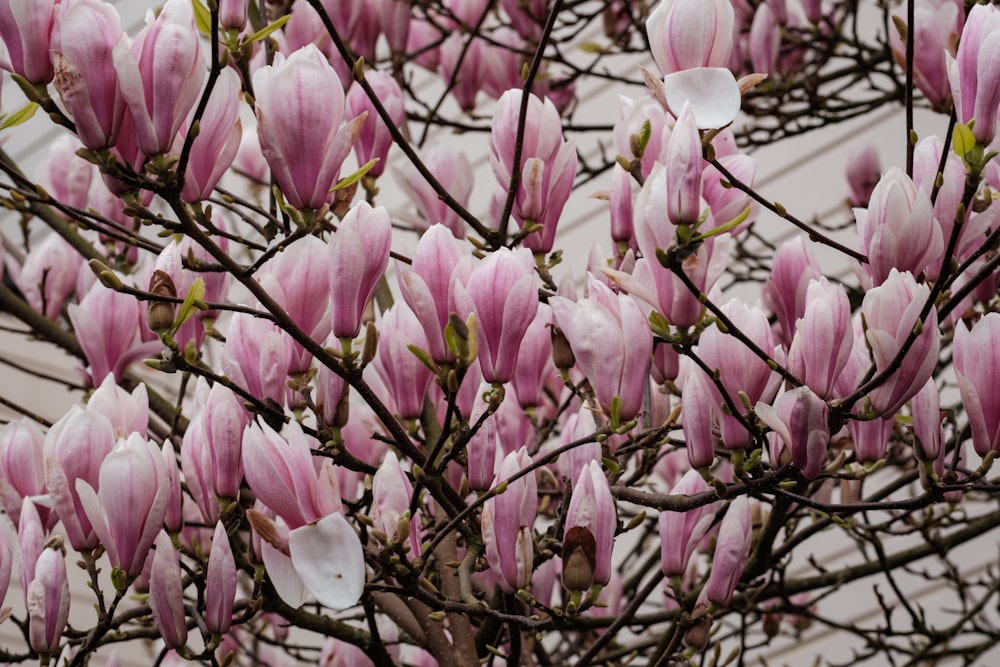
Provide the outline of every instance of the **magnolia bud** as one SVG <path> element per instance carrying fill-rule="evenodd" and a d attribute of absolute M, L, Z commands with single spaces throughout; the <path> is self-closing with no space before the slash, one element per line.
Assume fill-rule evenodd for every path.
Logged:
<path fill-rule="evenodd" d="M 581 526 L 574 526 L 565 533 L 562 556 L 563 564 L 562 578 L 564 587 L 571 591 L 588 591 L 592 585 L 595 566 L 596 544 L 594 536 L 590 530 Z"/>
<path fill-rule="evenodd" d="M 152 332 L 161 333 L 167 331 L 172 327 L 175 317 L 175 303 L 168 301 L 151 300 L 147 307 L 147 326 Z M 155 270 L 149 282 L 149 292 L 156 297 L 177 298 L 176 289 L 172 279 L 165 271 Z"/>
<path fill-rule="evenodd" d="M 567 370 L 571 368 L 575 365 L 575 357 L 567 339 L 561 329 L 554 325 L 551 327 L 552 345 L 552 352 L 553 362 L 556 368 L 560 370 Z"/>
<path fill-rule="evenodd" d="M 698 650 L 703 650 L 707 645 L 709 639 L 712 622 L 712 616 L 706 613 L 698 619 L 690 626 L 685 635 L 685 641 L 689 646 Z"/>

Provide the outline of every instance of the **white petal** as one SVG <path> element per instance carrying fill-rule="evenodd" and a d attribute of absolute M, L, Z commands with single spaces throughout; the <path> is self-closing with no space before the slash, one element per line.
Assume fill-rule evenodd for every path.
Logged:
<path fill-rule="evenodd" d="M 678 115 L 686 102 L 690 102 L 696 125 L 700 129 L 724 128 L 735 119 L 740 110 L 741 100 L 739 85 L 731 72 L 724 68 L 694 68 L 669 74 L 664 79 L 664 92 L 666 101 L 672 113 Z"/>
<path fill-rule="evenodd" d="M 264 563 L 272 584 L 279 597 L 287 604 L 292 607 L 297 608 L 304 604 L 308 598 L 308 593 L 301 579 L 296 571 L 290 558 L 269 543 L 262 540 L 261 545 Z"/>
<path fill-rule="evenodd" d="M 341 514 L 335 512 L 314 523 L 299 527 L 289 532 L 289 545 L 292 563 L 306 588 L 321 604 L 335 610 L 347 609 L 358 603 L 364 588 L 365 578 L 365 566 L 363 549 L 357 534 Z"/>

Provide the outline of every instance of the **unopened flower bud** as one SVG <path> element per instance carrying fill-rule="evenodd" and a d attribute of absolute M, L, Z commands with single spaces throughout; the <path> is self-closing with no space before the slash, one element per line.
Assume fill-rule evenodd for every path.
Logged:
<path fill-rule="evenodd" d="M 168 331 L 172 327 L 175 317 L 175 310 L 176 304 L 170 301 L 151 300 L 147 307 L 147 325 L 150 330 L 157 333 Z M 176 289 L 172 279 L 165 271 L 155 270 L 149 282 L 149 291 L 154 297 L 177 298 Z"/>
<path fill-rule="evenodd" d="M 562 579 L 566 589 L 572 591 L 588 591 L 592 585 L 595 566 L 596 545 L 594 536 L 590 530 L 581 526 L 574 526 L 565 533 L 562 557 L 563 564 Z"/>
<path fill-rule="evenodd" d="M 575 365 L 575 357 L 567 339 L 561 329 L 554 325 L 551 327 L 552 345 L 552 352 L 553 362 L 557 369 L 562 370 L 567 370 L 571 368 Z"/>
<path fill-rule="evenodd" d="M 698 650 L 703 650 L 707 645 L 710 633 L 712 622 L 712 616 L 706 613 L 689 627 L 685 635 L 685 641 L 687 645 Z"/>

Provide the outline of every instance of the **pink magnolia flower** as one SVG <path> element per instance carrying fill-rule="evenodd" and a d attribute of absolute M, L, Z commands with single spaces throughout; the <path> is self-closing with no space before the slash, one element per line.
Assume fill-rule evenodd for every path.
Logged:
<path fill-rule="evenodd" d="M 934 108 L 942 108 L 951 96 L 951 88 L 948 81 L 948 63 L 945 53 L 955 56 L 955 44 L 961 31 L 966 8 L 960 0 L 917 0 L 913 10 L 914 25 L 907 27 L 907 33 L 913 41 L 913 81 Z M 906 45 L 899 35 L 899 30 L 889 30 L 889 45 L 892 49 L 892 57 L 901 68 L 906 68 Z M 900 12 L 899 17 L 906 22 L 906 12 Z"/>
<path fill-rule="evenodd" d="M 82 257 L 58 234 L 51 232 L 27 254 L 19 273 L 15 274 L 15 280 L 33 309 L 45 315 L 48 319 L 57 320 L 61 317 L 63 308 L 73 291 L 76 277 L 83 262 Z"/>
<path fill-rule="evenodd" d="M 567 486 L 572 485 L 580 476 L 584 468 L 592 461 L 601 461 L 601 443 L 593 440 L 560 455 L 556 463 L 556 469 L 560 478 L 565 480 Z M 585 407 L 568 416 L 563 427 L 560 445 L 566 445 L 576 440 L 594 436 L 597 430 L 597 425 L 591 410 Z"/>
<path fill-rule="evenodd" d="M 525 587 L 530 581 L 533 564 L 534 548 L 532 528 L 537 514 L 538 494 L 534 473 L 530 473 L 508 483 L 507 488 L 503 492 L 489 498 L 484 505 L 481 519 L 487 559 L 490 569 L 497 575 L 501 588 L 509 593 Z M 522 449 L 507 455 L 501 464 L 494 480 L 494 488 L 533 463 L 526 449 Z"/>
<path fill-rule="evenodd" d="M 0 515 L 0 606 L 4 602 L 9 586 L 16 552 L 17 538 L 16 530 L 9 517 Z"/>
<path fill-rule="evenodd" d="M 631 419 L 641 412 L 644 384 L 647 380 L 653 342 L 652 333 L 645 315 L 635 300 L 629 295 L 617 294 L 591 276 L 589 285 L 591 297 L 575 303 L 561 297 L 550 298 L 554 316 L 573 350 L 577 363 L 590 383 L 598 402 L 607 414 L 611 414 L 613 401 L 617 397 L 620 401 L 619 416 L 624 422 Z"/>
<path fill-rule="evenodd" d="M 183 246 L 175 240 L 171 240 L 158 255 L 153 265 L 147 285 L 152 291 L 154 281 L 153 272 L 160 271 L 170 279 L 178 296 L 184 298 L 190 291 L 198 275 L 193 271 L 184 267 L 184 258 L 188 256 Z M 200 348 L 204 337 L 204 326 L 200 317 L 190 317 L 174 335 L 181 350 L 186 349 L 190 343 L 196 348 Z M 139 309 L 142 322 L 142 329 L 152 331 L 149 319 L 150 309 L 144 306 Z"/>
<path fill-rule="evenodd" d="M 220 384 L 214 384 L 210 390 L 199 386 L 198 396 L 200 408 L 191 421 L 182 443 L 182 461 L 185 460 L 183 453 L 185 446 L 199 449 L 207 454 L 207 472 L 208 491 L 221 498 L 237 499 L 243 477 L 241 439 L 249 420 L 247 412 L 238 398 L 231 390 Z M 185 478 L 188 469 L 185 465 Z"/>
<path fill-rule="evenodd" d="M 712 164 L 706 164 L 702 177 L 702 197 L 709 208 L 716 225 L 723 225 L 737 218 L 749 205 L 751 209 L 745 221 L 731 230 L 731 235 L 736 237 L 754 221 L 758 205 L 739 189 L 729 186 L 728 182 Z M 738 179 L 752 187 L 756 177 L 757 161 L 749 155 L 740 153 L 718 157 L 719 163 Z"/>
<path fill-rule="evenodd" d="M 359 117 L 343 125 L 344 111 L 344 94 L 338 75 L 318 49 L 311 44 L 296 51 L 286 59 L 278 53 L 273 65 L 258 68 L 253 77 L 258 136 L 264 156 L 287 203 L 297 209 L 318 209 L 334 200 L 330 190 L 338 180 L 342 164 L 347 156 L 364 120 Z"/>
<path fill-rule="evenodd" d="M 405 303 L 393 305 L 383 316 L 379 328 L 379 344 L 373 365 L 392 396 L 398 415 L 404 419 L 416 419 L 421 415 L 428 390 L 433 377 L 431 372 L 408 347 L 412 345 L 425 350 L 428 346 L 420 322 Z"/>
<path fill-rule="evenodd" d="M 242 30 L 247 21 L 248 13 L 249 0 L 219 0 L 219 23 L 222 28 L 228 30 Z"/>
<path fill-rule="evenodd" d="M 788 369 L 823 399 L 832 396 L 834 384 L 850 357 L 854 340 L 849 299 L 844 288 L 821 278 L 810 282 L 807 290 L 805 311 L 797 323 L 796 330 L 788 350 Z"/>
<path fill-rule="evenodd" d="M 723 67 L 727 65 L 733 45 L 735 16 L 729 0 L 662 0 L 647 19 L 646 26 L 653 57 L 661 71 L 666 74 L 697 67 Z"/>
<path fill-rule="evenodd" d="M 719 440 L 716 434 L 720 397 L 719 392 L 712 382 L 701 369 L 689 364 L 682 388 L 681 400 L 682 406 L 682 425 L 689 463 L 693 469 L 707 468 L 715 461 L 715 446 Z"/>
<path fill-rule="evenodd" d="M 28 588 L 24 583 L 31 582 L 35 577 L 35 569 L 37 562 L 45 547 L 46 532 L 34 502 L 28 498 L 22 500 L 17 527 L 17 544 L 19 555 L 19 576 L 26 602 L 28 595 Z"/>
<path fill-rule="evenodd" d="M 783 462 L 783 451 L 789 452 L 792 463 L 801 470 L 806 479 L 816 479 L 826 460 L 826 454 L 830 439 L 828 405 L 807 387 L 799 387 L 781 394 L 772 405 L 757 403 L 755 411 L 760 420 L 774 431 L 771 437 L 771 454 L 773 465 L 780 466 Z"/>
<path fill-rule="evenodd" d="M 944 454 L 943 441 L 943 421 L 941 417 L 940 398 L 936 382 L 933 377 L 927 381 L 922 389 L 910 400 L 910 411 L 912 418 L 911 430 L 914 438 L 914 452 L 918 460 L 925 461 L 934 461 Z M 969 406 L 976 404 L 975 400 L 970 401 L 962 397 L 968 415 Z M 960 396 L 962 380 L 959 380 Z"/>
<path fill-rule="evenodd" d="M 1000 357 L 995 348 L 997 337 L 1000 333 L 1000 314 L 989 313 L 973 326 L 970 332 L 961 320 L 955 329 L 953 360 L 962 402 L 965 407 L 972 433 L 973 444 L 978 454 L 983 457 L 989 450 L 1000 452 L 1000 393 L 996 385 L 994 371 L 1000 372 Z"/>
<path fill-rule="evenodd" d="M 634 217 L 633 208 L 636 194 L 632 176 L 617 163 L 612 168 L 611 183 L 608 193 L 610 228 L 611 239 L 615 242 L 618 255 L 622 255 L 628 250 L 632 250 L 634 254 L 638 249 L 634 228 Z"/>
<path fill-rule="evenodd" d="M 273 400 L 279 405 L 283 404 L 292 351 L 291 341 L 274 322 L 243 313 L 235 313 L 231 318 L 226 340 L 226 353 L 223 359 L 223 367 L 231 380 L 248 391 L 252 396 Z"/>
<path fill-rule="evenodd" d="M 496 470 L 497 453 L 503 454 L 499 440 L 500 434 L 498 414 L 494 412 L 483 420 L 480 426 L 473 432 L 465 446 L 467 465 L 467 477 L 471 488 L 476 491 L 485 491 L 491 486 Z M 483 396 L 489 392 L 490 386 L 483 381 L 479 386 L 472 408 L 468 413 L 469 424 L 479 424 L 490 406 Z M 505 395 L 504 402 L 511 399 Z"/>
<path fill-rule="evenodd" d="M 315 383 L 315 392 L 316 414 L 325 426 L 343 426 L 343 422 L 346 418 L 347 411 L 340 408 L 348 408 L 347 398 L 349 387 L 344 379 L 326 366 L 321 365 Z M 328 347 L 336 347 L 337 341 L 331 337 L 325 342 Z"/>
<path fill-rule="evenodd" d="M 392 54 L 401 54 L 406 53 L 407 39 L 411 21 L 411 7 L 409 2 L 405 0 L 376 0 L 375 5 L 378 9 L 372 13 L 378 17 L 379 27 L 386 39 Z"/>
<path fill-rule="evenodd" d="M 119 77 L 122 95 L 130 110 L 138 147 L 143 154 L 150 156 L 168 151 L 173 143 L 182 123 L 198 100 L 208 70 L 201 55 L 200 38 L 194 24 L 194 12 L 191 4 L 182 0 L 168 0 L 157 17 L 148 16 L 146 25 L 128 48 L 124 41 L 114 49 L 114 65 Z"/>
<path fill-rule="evenodd" d="M 476 98 L 480 90 L 484 90 L 487 74 L 487 47 L 483 39 L 458 32 L 452 32 L 440 46 L 440 73 L 444 82 L 451 87 L 449 92 L 461 109 L 466 112 L 470 112 L 476 107 Z"/>
<path fill-rule="evenodd" d="M 216 634 L 225 634 L 230 629 L 237 590 L 237 570 L 229 539 L 223 524 L 218 521 L 212 540 L 212 544 L 206 569 L 205 602 L 204 618 L 209 631 Z"/>
<path fill-rule="evenodd" d="M 365 577 L 364 551 L 357 534 L 341 513 L 339 492 L 332 463 L 327 459 L 320 468 L 318 482 L 305 468 L 301 450 L 309 448 L 302 442 L 288 446 L 272 430 L 263 438 L 254 424 L 247 431 L 247 437 L 259 441 L 265 438 L 269 442 L 251 444 L 245 455 L 248 481 L 255 492 L 281 507 L 288 517 L 299 522 L 304 515 L 317 517 L 289 530 L 284 517 L 276 521 L 258 509 L 255 515 L 255 532 L 266 526 L 266 536 L 259 533 L 261 540 L 255 550 L 262 554 L 267 573 L 279 596 L 287 603 L 295 607 L 301 606 L 310 594 L 321 604 L 335 610 L 347 609 L 357 603 L 364 589 Z M 298 495 L 283 486 L 288 483 L 290 472 L 306 486 L 297 490 Z M 289 434 L 291 442 L 305 439 L 300 430 L 293 429 Z M 259 457 L 264 459 L 260 465 L 248 461 Z M 283 447 L 294 451 L 284 452 L 274 449 Z M 260 449 L 258 453 L 251 453 L 250 449 Z M 268 477 L 263 482 L 257 475 Z"/>
<path fill-rule="evenodd" d="M 323 340 L 329 335 L 331 324 L 329 309 L 330 289 L 330 274 L 328 264 L 330 249 L 327 243 L 315 236 L 310 235 L 297 240 L 267 262 L 258 275 L 258 280 L 268 293 L 285 311 L 299 328 L 315 340 Z M 290 353 L 289 364 L 289 373 L 305 373 L 309 368 L 313 357 L 299 343 L 289 338 L 286 343 Z"/>
<path fill-rule="evenodd" d="M 599 461 L 594 460 L 587 464 L 581 472 L 574 486 L 567 511 L 564 531 L 562 557 L 563 569 L 562 575 L 564 584 L 569 590 L 589 590 L 592 584 L 603 586 L 608 584 L 612 571 L 611 556 L 617 524 L 616 505 L 606 478 Z"/>
<path fill-rule="evenodd" d="M 862 421 L 853 419 L 848 421 L 848 429 L 853 443 L 855 458 L 860 462 L 875 462 L 885 458 L 894 424 L 894 418 L 875 417 L 877 418 Z"/>
<path fill-rule="evenodd" d="M 80 209 L 86 210 L 90 204 L 90 193 L 96 167 L 75 153 L 82 146 L 78 139 L 70 135 L 63 135 L 51 143 L 46 157 L 36 170 L 36 179 L 54 199 Z"/>
<path fill-rule="evenodd" d="M 149 413 L 147 389 L 145 383 L 138 383 L 134 390 L 130 393 L 117 385 L 112 374 L 108 374 L 97 389 L 91 394 L 86 406 L 87 412 L 95 412 L 108 418 L 114 428 L 115 438 L 127 438 L 133 431 L 145 438 L 147 433 Z"/>
<path fill-rule="evenodd" d="M 652 248 L 649 254 L 643 250 L 644 257 L 636 261 L 632 275 L 619 271 L 603 270 L 616 285 L 654 307 L 672 324 L 680 328 L 690 327 L 701 319 L 705 307 L 697 294 L 687 287 L 682 280 L 669 269 L 661 265 L 655 254 L 656 247 L 667 248 L 672 244 L 657 246 L 655 241 L 650 242 L 642 224 L 636 227 L 640 247 Z M 733 243 L 731 235 L 721 234 L 707 239 L 699 245 L 695 251 L 681 261 L 681 270 L 701 293 L 708 294 L 726 268 Z"/>
<path fill-rule="evenodd" d="M 142 571 L 147 555 L 163 525 L 168 497 L 166 463 L 158 447 L 152 442 L 132 433 L 127 440 L 119 440 L 116 446 L 105 458 L 100 468 L 99 487 L 96 491 L 86 479 L 77 479 L 75 486 L 88 518 L 106 551 L 113 567 L 119 567 L 132 577 L 138 576 Z"/>
<path fill-rule="evenodd" d="M 383 173 L 387 165 L 386 158 L 392 144 L 392 138 L 387 127 L 382 119 L 377 113 L 372 102 L 363 88 L 358 84 L 354 84 L 346 95 L 346 114 L 351 117 L 367 115 L 354 146 L 354 150 L 359 164 L 363 165 L 374 159 L 378 160 L 368 173 L 371 177 L 378 177 Z M 403 94 L 397 82 L 389 72 L 377 70 L 365 72 L 365 78 L 397 127 L 402 127 L 406 120 L 406 113 Z M 403 5 L 409 17 L 409 5 L 391 0 L 393 6 Z"/>
<path fill-rule="evenodd" d="M 189 202 L 202 201 L 210 197 L 217 183 L 233 162 L 241 142 L 242 126 L 239 117 L 241 90 L 239 77 L 233 68 L 223 68 L 210 95 L 206 108 L 199 121 L 198 135 L 193 140 L 181 195 L 183 200 Z"/>
<path fill-rule="evenodd" d="M 869 204 L 874 188 L 880 182 L 882 171 L 877 150 L 873 144 L 867 143 L 854 147 L 849 155 L 846 170 L 846 177 L 850 191 L 849 200 L 853 207 L 867 208 Z"/>
<path fill-rule="evenodd" d="M 329 460 L 317 470 L 310 450 L 320 445 L 315 439 L 303 433 L 298 423 L 293 421 L 286 427 L 287 441 L 266 424 L 251 423 L 243 432 L 243 465 L 247 482 L 260 501 L 279 515 L 291 530 L 313 522 L 342 509 L 336 480 Z"/>
<path fill-rule="evenodd" d="M 873 190 L 868 209 L 854 209 L 863 251 L 869 260 L 865 267 L 875 285 L 883 284 L 892 268 L 918 275 L 944 251 L 944 243 L 940 227 L 935 221 L 929 191 L 915 186 L 907 175 L 893 166 L 882 178 Z"/>
<path fill-rule="evenodd" d="M 917 324 L 920 311 L 930 294 L 929 285 L 917 284 L 910 272 L 900 273 L 893 268 L 884 283 L 866 294 L 862 304 L 862 312 L 868 327 L 866 335 L 871 347 L 877 374 L 887 369 Z M 907 351 L 899 367 L 878 387 L 869 394 L 872 406 L 881 415 L 889 417 L 921 389 L 936 367 L 940 343 L 936 310 L 932 308 L 921 326 L 921 331 Z"/>
<path fill-rule="evenodd" d="M 721 523 L 709 577 L 702 594 L 708 601 L 724 607 L 729 604 L 745 568 L 752 542 L 752 520 L 750 503 L 748 496 L 738 496 L 730 505 Z"/>
<path fill-rule="evenodd" d="M 49 54 L 51 33 L 53 28 L 55 8 L 55 0 L 4 0 L 0 5 L 0 68 L 16 73 L 33 83 L 46 83 L 53 79 L 53 69 Z"/>
<path fill-rule="evenodd" d="M 160 452 L 164 460 L 166 474 L 164 489 L 166 496 L 165 511 L 163 523 L 165 528 L 172 533 L 177 533 L 183 528 L 184 524 L 183 506 L 185 501 L 181 487 L 181 473 L 175 448 L 171 440 L 167 439 L 163 443 Z"/>
<path fill-rule="evenodd" d="M 552 360 L 552 340 L 551 325 L 553 318 L 551 307 L 546 304 L 540 303 L 535 317 L 529 326 L 522 341 L 512 381 L 518 400 L 522 408 L 527 408 L 540 405 L 544 399 L 544 385 L 555 369 Z"/>
<path fill-rule="evenodd" d="M 635 100 L 623 96 L 619 96 L 619 117 L 614 128 L 614 141 L 616 151 L 630 161 L 639 156 L 634 155 L 632 136 L 641 132 L 644 123 L 648 122 L 650 126 L 649 138 L 641 157 L 641 173 L 644 178 L 649 176 L 655 163 L 665 161 L 663 150 L 670 136 L 669 124 L 673 121 L 673 117 L 650 94 Z"/>
<path fill-rule="evenodd" d="M 407 546 L 411 557 L 418 557 L 420 553 L 421 530 L 419 512 L 403 522 L 404 515 L 408 515 L 413 496 L 413 489 L 408 477 L 402 469 L 395 454 L 390 451 L 386 455 L 372 479 L 372 520 L 375 528 L 385 534 L 388 543 L 399 543 Z M 404 526 L 407 532 L 403 534 Z"/>
<path fill-rule="evenodd" d="M 393 169 L 397 183 L 417 208 L 422 220 L 409 221 L 417 230 L 424 231 L 439 223 L 448 228 L 454 236 L 460 239 L 465 237 L 464 221 L 438 195 L 411 163 L 407 161 L 403 166 Z M 464 207 L 468 205 L 473 183 L 473 171 L 466 155 L 462 152 L 454 153 L 444 145 L 439 144 L 430 147 L 422 156 L 425 166 L 453 199 Z"/>
<path fill-rule="evenodd" d="M 674 225 L 692 225 L 700 218 L 701 210 L 702 174 L 704 167 L 700 134 L 694 123 L 693 111 L 689 103 L 685 102 L 675 123 L 665 147 L 665 166 L 663 172 L 667 187 L 667 219 Z"/>
<path fill-rule="evenodd" d="M 548 0 L 501 0 L 500 5 L 509 17 L 514 28 L 525 40 L 536 40 L 540 37 L 549 9 Z"/>
<path fill-rule="evenodd" d="M 444 333 L 450 314 L 458 311 L 455 302 L 455 282 L 464 282 L 472 268 L 471 259 L 445 225 L 435 223 L 424 233 L 417 245 L 411 265 L 397 264 L 398 284 L 403 297 L 419 321 L 426 336 L 427 349 L 433 360 L 439 363 L 447 363 L 455 359 L 445 342 Z"/>
<path fill-rule="evenodd" d="M 18 519 L 23 498 L 45 494 L 45 473 L 43 453 L 44 436 L 34 421 L 26 417 L 18 421 L 12 421 L 0 428 L 0 509 L 4 510 L 15 523 Z M 45 519 L 48 519 L 49 511 L 44 509 Z"/>
<path fill-rule="evenodd" d="M 951 87 L 956 116 L 959 122 L 966 123 L 975 120 L 973 133 L 978 143 L 985 146 L 991 142 L 995 136 L 998 110 L 1000 106 L 1000 11 L 993 5 L 974 4 L 970 10 L 965 22 L 955 57 L 947 54 L 948 77 Z"/>
<path fill-rule="evenodd" d="M 407 37 L 406 53 L 411 55 L 410 62 L 433 72 L 437 70 L 440 62 L 440 43 L 443 38 L 442 30 L 430 21 L 415 16 L 411 19 L 410 28 Z"/>
<path fill-rule="evenodd" d="M 714 326 L 705 330 L 700 337 L 697 349 L 698 354 L 708 367 L 719 372 L 719 379 L 733 405 L 742 410 L 744 404 L 739 394 L 744 393 L 752 406 L 759 401 L 769 402 L 777 390 L 780 378 L 763 360 L 741 341 Z M 766 316 L 757 308 L 749 308 L 741 301 L 734 299 L 723 305 L 722 310 L 732 323 L 763 352 L 773 358 L 778 354 Z M 750 435 L 734 416 L 719 413 L 719 418 L 722 442 L 730 449 L 747 447 Z M 721 396 L 718 404 L 721 410 Z"/>
<path fill-rule="evenodd" d="M 26 594 L 28 621 L 28 638 L 32 651 L 49 655 L 57 654 L 62 633 L 68 621 L 70 602 L 70 594 L 64 553 L 61 549 L 54 546 L 43 550 L 35 565 L 33 577 L 26 587 Z"/>
<path fill-rule="evenodd" d="M 945 246 L 951 236 L 964 192 L 966 179 L 965 167 L 960 157 L 950 150 L 946 158 L 941 182 L 933 207 L 936 224 L 941 227 L 941 235 Z M 936 183 L 943 147 L 942 138 L 931 135 L 920 141 L 914 151 L 913 181 L 916 188 L 931 191 Z M 963 260 L 973 248 L 980 246 L 985 229 L 979 229 L 977 224 L 973 224 L 973 212 L 967 211 L 959 237 L 955 255 Z M 944 257 L 942 251 L 924 270 L 925 276 L 934 280 L 939 274 Z M 986 214 L 990 214 L 987 208 Z"/>
<path fill-rule="evenodd" d="M 167 533 L 161 530 L 155 540 L 156 547 L 153 557 L 149 583 L 149 601 L 154 623 L 164 643 L 167 648 L 176 648 L 183 645 L 187 640 L 187 622 L 185 614 L 183 584 L 180 565 L 180 556 Z"/>
<path fill-rule="evenodd" d="M 680 576 L 686 573 L 691 555 L 714 522 L 716 512 L 721 503 L 715 502 L 697 507 L 686 512 L 664 511 L 659 513 L 658 526 L 661 542 L 661 566 L 664 574 L 669 577 Z M 710 487 L 696 470 L 689 470 L 671 490 L 671 495 L 691 496 L 709 491 Z"/>
<path fill-rule="evenodd" d="M 100 474 L 102 463 L 115 446 L 115 434 L 111 422 L 103 415 L 73 406 L 68 413 L 54 424 L 45 436 L 44 449 L 46 472 L 46 487 L 51 497 L 54 511 L 58 514 L 69 541 L 74 549 L 81 551 L 92 548 L 98 544 L 98 536 L 94 531 L 78 492 L 77 481 L 83 479 L 89 486 L 99 488 Z"/>
<path fill-rule="evenodd" d="M 571 192 L 576 172 L 577 157 L 574 141 L 563 141 L 561 121 L 554 104 L 548 100 L 543 101 L 531 94 L 529 98 L 519 166 L 514 164 L 514 156 L 522 93 L 520 88 L 509 90 L 500 98 L 494 115 L 490 144 L 492 169 L 498 184 L 495 199 L 502 208 L 512 181 L 512 172 L 516 167 L 520 172 L 520 181 L 513 210 L 514 218 L 522 228 L 528 223 L 541 225 L 542 229 L 525 237 L 524 245 L 539 254 L 551 251 L 559 218 Z"/>
<path fill-rule="evenodd" d="M 382 207 L 371 207 L 367 202 L 361 202 L 348 212 L 338 226 L 336 233 L 329 243 L 331 252 L 329 261 L 333 335 L 339 338 L 354 338 L 360 333 L 363 313 L 388 265 L 392 235 L 391 221 L 388 211 Z"/>
<path fill-rule="evenodd" d="M 771 274 L 764 284 L 763 296 L 765 302 L 777 318 L 782 340 L 789 345 L 793 339 L 798 320 L 804 316 L 806 307 L 808 289 L 811 281 L 820 279 L 822 275 L 817 260 L 802 236 L 797 236 L 779 246 L 773 258 Z"/>
<path fill-rule="evenodd" d="M 781 31 L 779 19 L 771 9 L 769 3 L 763 3 L 757 7 L 752 20 L 749 36 L 749 52 L 753 71 L 771 74 L 777 73 L 779 56 L 781 44 Z"/>
<path fill-rule="evenodd" d="M 459 316 L 465 321 L 470 313 L 476 315 L 478 334 L 478 356 L 484 377 L 487 382 L 508 382 L 513 375 L 522 338 L 534 318 L 538 308 L 537 281 L 530 252 L 523 248 L 513 251 L 503 248 L 492 253 L 472 270 L 465 284 L 455 284 L 455 301 Z"/>
<path fill-rule="evenodd" d="M 95 384 L 112 372 L 116 381 L 120 381 L 126 367 L 132 362 L 162 349 L 162 344 L 158 341 L 142 345 L 139 326 L 140 318 L 140 305 L 134 297 L 107 288 L 101 284 L 95 284 L 78 304 L 69 304 L 68 309 L 69 318 L 89 364 L 91 381 Z"/>

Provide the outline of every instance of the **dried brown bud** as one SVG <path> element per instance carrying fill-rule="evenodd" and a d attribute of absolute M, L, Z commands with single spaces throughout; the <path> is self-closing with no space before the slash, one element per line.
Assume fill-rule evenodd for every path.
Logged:
<path fill-rule="evenodd" d="M 588 591 L 593 583 L 593 576 L 596 563 L 596 541 L 590 530 L 581 526 L 573 526 L 564 535 L 562 555 L 563 565 L 562 578 L 564 587 L 570 591 Z"/>
<path fill-rule="evenodd" d="M 687 645 L 698 650 L 702 650 L 707 646 L 712 625 L 712 616 L 707 613 L 694 621 L 685 634 L 685 641 Z"/>
<path fill-rule="evenodd" d="M 351 203 L 358 189 L 358 181 L 336 191 L 332 208 L 335 216 L 342 218 L 350 209 Z"/>
<path fill-rule="evenodd" d="M 147 309 L 147 326 L 152 332 L 160 333 L 168 330 L 172 327 L 175 317 L 176 304 L 168 301 L 150 300 Z M 176 289 L 171 277 L 166 273 L 160 270 L 156 270 L 151 277 L 148 291 L 155 297 L 177 298 Z"/>
<path fill-rule="evenodd" d="M 567 370 L 571 368 L 575 365 L 575 356 L 563 332 L 557 326 L 551 325 L 552 353 L 553 362 L 557 369 L 562 370 Z"/>
<path fill-rule="evenodd" d="M 284 553 L 288 554 L 288 545 L 286 540 L 282 540 L 275 522 L 269 517 L 252 509 L 248 509 L 246 515 L 252 529 L 265 541 Z"/>

